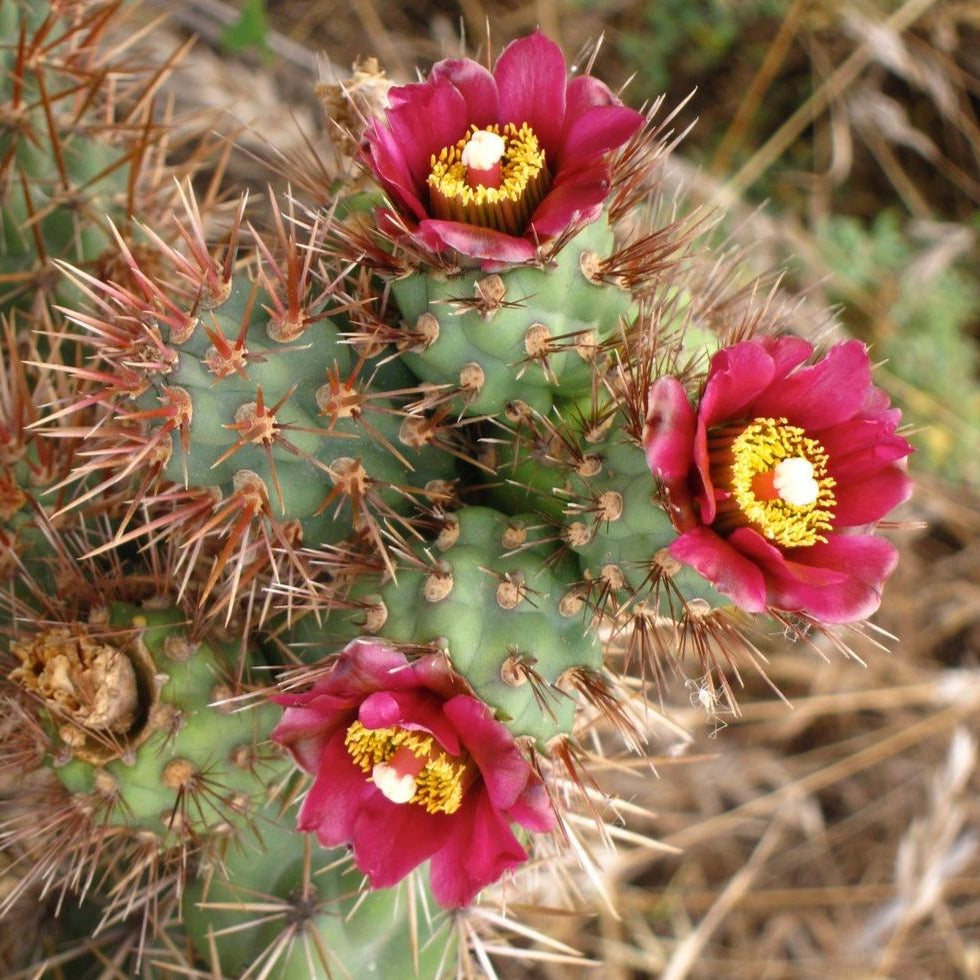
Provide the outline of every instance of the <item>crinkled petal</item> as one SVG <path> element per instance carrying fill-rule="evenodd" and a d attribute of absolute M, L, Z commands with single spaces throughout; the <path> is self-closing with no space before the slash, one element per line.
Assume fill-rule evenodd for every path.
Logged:
<path fill-rule="evenodd" d="M 563 233 L 575 224 L 585 224 L 597 219 L 601 213 L 603 203 L 608 195 L 610 183 L 610 168 L 603 160 L 595 159 L 575 171 L 563 171 L 533 214 L 531 221 L 532 234 L 542 240 Z"/>
<path fill-rule="evenodd" d="M 826 356 L 812 365 L 800 368 L 774 383 L 753 402 L 753 414 L 757 417 L 787 418 L 791 424 L 813 431 L 830 427 L 855 416 L 865 399 L 871 382 L 871 367 L 865 346 L 860 341 L 849 341 L 832 346 Z"/>
<path fill-rule="evenodd" d="M 272 732 L 270 738 L 287 749 L 301 769 L 312 774 L 316 774 L 323 746 L 342 728 L 345 732 L 353 716 L 353 709 L 322 714 L 314 710 L 306 710 L 299 708 L 287 708 L 280 722 Z"/>
<path fill-rule="evenodd" d="M 735 530 L 728 539 L 729 543 L 743 555 L 751 559 L 762 572 L 766 580 L 769 593 L 769 605 L 778 605 L 773 599 L 773 591 L 780 591 L 782 587 L 779 583 L 790 580 L 808 587 L 821 588 L 840 586 L 847 578 L 841 571 L 812 564 L 805 564 L 793 559 L 807 553 L 808 549 L 792 549 L 785 551 L 768 541 L 754 529 L 743 527 Z M 781 606 L 778 608 L 795 608 Z"/>
<path fill-rule="evenodd" d="M 724 422 L 743 417 L 749 407 L 758 396 L 767 389 L 775 374 L 775 361 L 763 345 L 750 341 L 745 341 L 720 350 L 712 358 L 699 409 L 699 418 L 706 428 Z"/>
<path fill-rule="evenodd" d="M 766 606 L 766 590 L 764 577 L 758 566 L 707 527 L 696 527 L 683 533 L 669 547 L 669 553 L 678 560 L 693 567 L 701 576 L 711 582 L 718 591 L 728 596 L 737 607 L 749 612 L 763 612 Z"/>
<path fill-rule="evenodd" d="M 906 472 L 898 466 L 889 466 L 859 481 L 850 481 L 836 489 L 837 502 L 834 507 L 834 528 L 865 526 L 880 520 L 897 506 L 909 498 L 912 492 L 913 482 Z"/>
<path fill-rule="evenodd" d="M 463 686 L 458 678 L 453 674 L 446 657 L 442 654 L 430 654 L 409 662 L 401 651 L 396 651 L 401 660 L 401 664 L 390 669 L 385 676 L 383 687 L 390 690 L 411 689 L 418 687 L 425 688 L 440 695 L 445 699 L 453 696 L 460 691 Z"/>
<path fill-rule="evenodd" d="M 426 208 L 419 196 L 419 186 L 413 179 L 411 169 L 398 143 L 387 128 L 375 121 L 370 124 L 365 134 L 364 162 L 372 169 L 376 177 L 397 209 L 418 219 L 424 218 L 427 213 Z"/>
<path fill-rule="evenodd" d="M 828 473 L 840 484 L 861 480 L 911 454 L 912 448 L 904 438 L 893 433 L 891 427 L 875 419 L 862 419 L 852 420 L 814 434 L 829 456 Z"/>
<path fill-rule="evenodd" d="M 450 248 L 470 257 L 514 264 L 530 261 L 535 257 L 536 248 L 529 240 L 504 234 L 493 229 L 439 219 L 426 219 L 419 224 L 416 236 L 426 249 L 433 251 L 443 251 Z"/>
<path fill-rule="evenodd" d="M 445 703 L 444 710 L 481 774 L 485 788 L 494 807 L 504 810 L 514 805 L 527 784 L 531 770 L 508 728 L 493 718 L 488 706 L 475 698 L 463 694 Z"/>
<path fill-rule="evenodd" d="M 805 548 L 793 549 L 783 556 L 783 562 L 773 561 L 767 564 L 766 570 L 772 607 L 803 612 L 818 620 L 832 624 L 855 622 L 869 617 L 880 605 L 883 582 L 893 570 L 897 561 L 897 551 L 891 543 L 878 536 L 836 534 L 828 536 L 828 541 Z M 818 579 L 836 576 L 838 581 L 821 585 Z"/>
<path fill-rule="evenodd" d="M 319 841 L 325 848 L 349 843 L 353 837 L 355 819 L 360 808 L 370 796 L 379 792 L 359 767 L 354 764 L 345 746 L 343 735 L 338 734 L 323 746 L 313 784 L 300 809 L 297 824 L 299 830 L 316 832 Z"/>
<path fill-rule="evenodd" d="M 447 83 L 455 87 L 462 95 L 467 107 L 468 123 L 483 128 L 499 120 L 499 104 L 497 86 L 492 74 L 484 67 L 472 59 L 446 59 L 434 65 L 428 79 L 429 83 L 438 84 Z"/>
<path fill-rule="evenodd" d="M 671 481 L 686 480 L 692 464 L 696 416 L 683 386 L 675 377 L 665 377 L 654 382 L 649 388 L 647 402 L 648 408 L 643 433 L 643 444 L 648 466 L 653 474 L 659 478 Z"/>
<path fill-rule="evenodd" d="M 777 337 L 764 335 L 755 339 L 772 356 L 774 367 L 774 379 L 782 378 L 788 375 L 792 370 L 806 361 L 813 353 L 813 346 L 810 342 L 798 337 L 786 335 Z"/>
<path fill-rule="evenodd" d="M 411 92 L 387 111 L 385 120 L 394 141 L 400 148 L 414 187 L 423 188 L 430 172 L 432 154 L 438 154 L 443 148 L 454 144 L 467 133 L 470 121 L 465 99 L 456 87 L 444 82 L 434 84 L 427 82 L 403 87 Z"/>
<path fill-rule="evenodd" d="M 555 828 L 557 820 L 553 806 L 544 786 L 538 775 L 532 772 L 532 776 L 518 800 L 506 811 L 508 819 L 517 823 L 529 830 L 537 832 L 548 832 Z"/>
<path fill-rule="evenodd" d="M 339 655 L 332 670 L 317 682 L 312 691 L 328 690 L 351 698 L 357 704 L 365 693 L 381 689 L 394 690 L 424 687 L 445 697 L 451 697 L 460 690 L 460 682 L 454 678 L 444 655 L 432 654 L 409 662 L 404 653 L 380 641 L 369 638 L 358 638 L 351 642 Z"/>
<path fill-rule="evenodd" d="M 314 695 L 322 693 L 349 699 L 351 703 L 357 703 L 364 694 L 389 685 L 391 677 L 397 676 L 407 663 L 404 653 L 376 640 L 359 638 L 350 642 L 338 655 L 330 670 L 318 679 L 311 690 Z"/>
<path fill-rule="evenodd" d="M 559 150 L 565 115 L 566 65 L 561 48 L 539 31 L 511 42 L 500 55 L 493 72 L 499 92 L 501 125 L 510 122 L 518 126 L 526 122 L 535 133 L 548 158 L 555 158 Z"/>
<path fill-rule="evenodd" d="M 376 790 L 361 806 L 356 816 L 352 836 L 355 861 L 359 869 L 368 876 L 374 888 L 388 887 L 396 884 L 444 845 L 446 839 L 461 810 L 452 815 L 428 813 L 423 807 L 413 804 L 394 804 Z"/>
<path fill-rule="evenodd" d="M 381 691 L 369 695 L 361 704 L 358 711 L 358 720 L 367 728 L 372 730 L 395 726 L 412 731 L 422 731 L 433 735 L 445 751 L 455 756 L 460 755 L 460 744 L 456 729 L 444 713 L 445 701 L 440 697 L 424 689 Z"/>
<path fill-rule="evenodd" d="M 434 896 L 441 907 L 450 908 L 468 905 L 482 888 L 494 882 L 506 871 L 526 861 L 527 853 L 511 830 L 506 820 L 494 807 L 487 793 L 479 793 L 471 804 L 458 810 L 444 843 L 432 857 L 430 865 L 431 882 Z"/>
<path fill-rule="evenodd" d="M 622 106 L 607 106 L 588 109 L 569 121 L 561 150 L 560 166 L 572 165 L 577 161 L 608 152 L 624 144 L 644 123 L 645 117 L 635 110 Z"/>

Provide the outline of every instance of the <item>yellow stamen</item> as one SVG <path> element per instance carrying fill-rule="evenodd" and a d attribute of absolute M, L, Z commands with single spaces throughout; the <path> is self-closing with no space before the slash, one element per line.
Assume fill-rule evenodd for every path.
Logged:
<path fill-rule="evenodd" d="M 470 767 L 466 760 L 450 756 L 438 746 L 432 736 L 394 726 L 378 729 L 368 729 L 356 720 L 347 729 L 345 745 L 354 763 L 377 784 L 389 799 L 399 803 L 400 783 L 396 780 L 407 774 L 400 771 L 398 756 L 404 756 L 406 751 L 423 763 L 417 772 L 411 772 L 415 782 L 415 792 L 406 802 L 422 806 L 430 813 L 455 813 L 461 806 L 464 788 L 464 779 Z"/>
<path fill-rule="evenodd" d="M 719 503 L 718 525 L 723 528 L 749 524 L 774 543 L 784 548 L 807 547 L 827 539 L 821 532 L 832 529 L 836 500 L 833 490 L 836 481 L 827 475 L 828 455 L 819 442 L 807 436 L 803 429 L 788 424 L 786 419 L 756 418 L 731 438 L 731 432 L 712 433 L 712 478 L 717 487 L 731 491 L 731 500 Z"/>
<path fill-rule="evenodd" d="M 508 122 L 502 129 L 496 124 L 481 130 L 475 126 L 454 145 L 443 148 L 438 155 L 431 155 L 429 182 L 431 211 L 436 217 L 490 228 L 512 235 L 519 235 L 524 232 L 535 210 L 550 187 L 550 176 L 545 163 L 545 154 L 531 128 L 525 123 L 518 127 Z M 468 169 L 463 157 L 468 145 L 480 131 L 490 133 L 502 138 L 506 146 L 500 161 L 499 186 L 488 186 L 478 182 L 474 184 L 467 180 Z"/>

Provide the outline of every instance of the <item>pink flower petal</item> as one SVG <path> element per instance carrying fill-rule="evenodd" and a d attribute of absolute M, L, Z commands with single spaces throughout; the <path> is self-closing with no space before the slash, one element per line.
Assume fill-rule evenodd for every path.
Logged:
<path fill-rule="evenodd" d="M 443 846 L 433 855 L 430 865 L 431 882 L 434 896 L 441 906 L 450 908 L 468 905 L 481 889 L 497 880 L 504 872 L 522 863 L 527 857 L 526 851 L 514 835 L 506 821 L 494 808 L 487 794 L 481 792 L 471 805 L 465 807 L 458 812 Z"/>
<path fill-rule="evenodd" d="M 896 466 L 889 466 L 862 480 L 850 481 L 836 489 L 837 502 L 834 508 L 834 528 L 859 527 L 876 522 L 910 497 L 914 483 L 904 470 Z"/>
<path fill-rule="evenodd" d="M 563 170 L 544 199 L 535 211 L 531 220 L 531 236 L 541 240 L 560 234 L 577 224 L 585 224 L 597 219 L 601 213 L 602 204 L 608 195 L 610 183 L 610 172 L 608 164 L 598 159 L 594 159 L 586 165 L 573 171 Z"/>
<path fill-rule="evenodd" d="M 833 426 L 853 417 L 861 407 L 870 386 L 870 363 L 865 346 L 858 341 L 849 341 L 832 346 L 826 356 L 812 365 L 795 370 L 784 379 L 773 384 L 753 402 L 753 414 L 757 417 L 785 417 L 792 424 L 813 432 Z"/>
<path fill-rule="evenodd" d="M 763 336 L 755 340 L 772 356 L 774 367 L 774 379 L 786 377 L 793 369 L 807 360 L 813 354 L 813 345 L 804 339 L 792 336 L 781 336 L 777 337 Z"/>
<path fill-rule="evenodd" d="M 771 592 L 784 589 L 787 582 L 818 588 L 840 586 L 846 579 L 846 575 L 840 571 L 811 564 L 806 564 L 793 559 L 808 553 L 808 548 L 782 550 L 753 529 L 745 527 L 737 529 L 731 534 L 728 540 L 740 553 L 749 558 L 759 567 L 766 579 L 770 605 L 776 605 Z M 777 608 L 797 608 L 779 606 Z"/>
<path fill-rule="evenodd" d="M 434 85 L 427 82 L 403 87 L 398 104 L 388 109 L 385 120 L 393 141 L 400 149 L 413 185 L 419 188 L 424 187 L 431 168 L 431 154 L 438 155 L 441 149 L 454 144 L 467 133 L 470 122 L 468 108 L 462 94 L 454 86 L 444 83 Z"/>
<path fill-rule="evenodd" d="M 720 592 L 730 598 L 737 607 L 749 612 L 763 612 L 766 606 L 766 590 L 764 576 L 758 567 L 708 527 L 697 527 L 683 533 L 669 546 L 669 553 L 678 560 L 691 566 Z"/>
<path fill-rule="evenodd" d="M 532 770 L 516 745 L 513 736 L 505 726 L 493 718 L 487 705 L 472 697 L 460 695 L 445 703 L 444 710 L 481 774 L 485 788 L 494 807 L 503 811 L 514 805 L 527 784 Z"/>
<path fill-rule="evenodd" d="M 892 433 L 892 427 L 877 420 L 864 418 L 851 420 L 815 434 L 829 456 L 829 474 L 841 484 L 863 479 L 909 455 L 913 449 L 905 439 Z"/>
<path fill-rule="evenodd" d="M 539 31 L 531 35 L 511 42 L 500 55 L 493 72 L 499 92 L 501 124 L 511 122 L 518 126 L 526 122 L 536 134 L 549 159 L 554 159 L 558 153 L 565 115 L 566 63 L 561 49 Z"/>
<path fill-rule="evenodd" d="M 643 433 L 643 444 L 648 466 L 653 474 L 659 478 L 671 481 L 686 480 L 693 461 L 692 455 L 696 417 L 683 386 L 676 378 L 666 377 L 658 380 L 650 386 L 647 399 L 648 411 Z"/>
<path fill-rule="evenodd" d="M 322 746 L 316 778 L 300 809 L 297 824 L 299 830 L 316 832 L 319 842 L 327 848 L 349 843 L 352 839 L 357 813 L 371 795 L 377 795 L 378 791 L 359 767 L 355 765 L 345 747 L 343 734 L 339 734 Z"/>
<path fill-rule="evenodd" d="M 443 251 L 451 248 L 467 256 L 516 264 L 532 260 L 536 254 L 536 247 L 528 240 L 507 235 L 493 229 L 439 219 L 427 219 L 419 223 L 417 235 L 424 246 L 431 251 Z"/>
<path fill-rule="evenodd" d="M 713 484 L 710 471 L 710 458 L 707 431 L 703 421 L 699 417 L 695 434 L 693 450 L 694 456 L 694 470 L 691 481 L 692 487 L 692 495 L 697 503 L 702 523 L 711 524 L 715 519 L 717 512 L 717 501 L 720 495 Z"/>
<path fill-rule="evenodd" d="M 369 126 L 365 133 L 364 161 L 371 169 L 394 205 L 401 211 L 413 215 L 417 220 L 425 217 L 427 211 L 418 194 L 419 185 L 413 180 L 411 168 L 406 160 L 398 143 L 385 127 L 374 121 Z"/>
<path fill-rule="evenodd" d="M 566 82 L 565 135 L 578 117 L 593 107 L 617 106 L 621 104 L 605 83 L 591 75 L 577 75 Z"/>
<path fill-rule="evenodd" d="M 855 622 L 870 616 L 880 605 L 883 582 L 894 568 L 897 561 L 897 552 L 890 542 L 876 536 L 834 534 L 828 537 L 828 543 L 790 550 L 783 564 L 774 562 L 766 566 L 767 581 L 770 589 L 770 604 L 775 608 L 803 612 L 818 620 L 832 624 Z M 827 584 L 819 584 L 831 578 L 838 579 Z"/>
<path fill-rule="evenodd" d="M 310 773 L 316 773 L 323 746 L 336 734 L 338 728 L 346 729 L 349 723 L 344 714 L 339 712 L 331 712 L 322 716 L 314 711 L 306 712 L 298 708 L 289 708 L 270 736 L 271 740 L 286 747 L 299 767 Z"/>
<path fill-rule="evenodd" d="M 557 820 L 553 806 L 544 785 L 536 774 L 532 773 L 532 776 L 518 800 L 507 811 L 507 815 L 510 820 L 518 823 L 527 829 L 538 832 L 549 832 L 555 828 Z"/>
<path fill-rule="evenodd" d="M 444 708 L 447 703 L 440 697 L 424 689 L 381 691 L 371 694 L 361 703 L 358 713 L 358 719 L 367 729 L 378 729 L 395 726 L 408 730 L 425 732 L 433 735 L 445 751 L 455 756 L 460 755 L 460 744 L 456 729 L 444 714 Z"/>
<path fill-rule="evenodd" d="M 460 690 L 462 683 L 452 675 L 446 658 L 439 654 L 429 655 L 410 662 L 403 652 L 387 645 L 384 641 L 358 638 L 351 642 L 339 655 L 332 671 L 317 682 L 312 691 L 329 691 L 344 695 L 358 703 L 366 692 L 382 689 L 409 689 L 424 687 L 449 698 Z"/>
<path fill-rule="evenodd" d="M 593 107 L 578 115 L 567 128 L 563 143 L 559 164 L 563 166 L 597 155 L 605 153 L 622 145 L 643 125 L 645 118 L 641 113 L 623 106 Z"/>
<path fill-rule="evenodd" d="M 698 413 L 699 419 L 707 429 L 726 421 L 737 420 L 745 416 L 753 402 L 769 385 L 775 375 L 775 361 L 762 344 L 746 341 L 718 351 L 712 358 Z M 759 415 L 753 410 L 751 415 Z"/>
<path fill-rule="evenodd" d="M 363 801 L 356 815 L 352 837 L 355 862 L 360 870 L 368 876 L 373 888 L 390 887 L 400 881 L 441 847 L 462 810 L 452 815 L 428 813 L 423 807 L 411 804 L 394 804 L 376 790 L 367 800 Z"/>
<path fill-rule="evenodd" d="M 463 97 L 467 107 L 468 123 L 482 128 L 498 121 L 499 115 L 499 104 L 497 86 L 492 74 L 477 62 L 471 59 L 446 59 L 435 64 L 427 79 L 430 84 L 449 84 L 456 88 Z"/>

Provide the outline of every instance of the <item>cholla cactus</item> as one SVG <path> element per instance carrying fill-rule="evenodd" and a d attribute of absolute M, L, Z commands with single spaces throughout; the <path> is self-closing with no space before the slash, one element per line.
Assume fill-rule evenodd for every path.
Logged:
<path fill-rule="evenodd" d="M 21 534 L 27 496 L 5 495 L 25 581 L 7 580 L 9 712 L 24 721 L 2 755 L 10 768 L 29 758 L 49 776 L 13 800 L 6 838 L 38 868 L 23 884 L 88 898 L 101 931 L 141 912 L 146 934 L 183 951 L 180 970 L 304 977 L 397 970 L 434 978 L 466 963 L 467 910 L 486 889 L 578 838 L 566 812 L 572 787 L 594 800 L 580 767 L 582 729 L 603 715 L 635 751 L 643 734 L 618 676 L 640 654 L 640 681 L 688 671 L 732 701 L 740 658 L 754 659 L 753 616 L 828 630 L 873 613 L 895 552 L 871 527 L 910 492 L 902 465 L 910 449 L 858 343 L 815 347 L 788 335 L 785 309 L 735 288 L 691 247 L 698 220 L 659 221 L 656 170 L 673 145 L 668 128 L 626 106 L 590 74 L 569 78 L 561 51 L 539 32 L 507 46 L 491 72 L 466 58 L 438 63 L 424 82 L 389 89 L 386 109 L 374 106 L 359 152 L 364 171 L 349 187 L 273 203 L 267 231 L 249 224 L 246 197 L 224 223 L 182 183 L 179 209 L 115 229 L 112 261 L 59 252 L 74 299 L 52 363 L 29 377 L 12 328 L 2 397 L 25 419 L 3 432 L 22 469 L 63 445 L 50 481 L 60 496 L 39 540 Z M 44 360 L 35 337 L 28 361 Z M 625 639 L 626 664 L 611 651 Z"/>
<path fill-rule="evenodd" d="M 165 531 L 211 561 L 201 600 L 217 592 L 213 610 L 232 615 L 238 595 L 250 586 L 312 577 L 300 551 L 301 544 L 342 545 L 351 552 L 387 557 L 392 544 L 413 533 L 410 511 L 441 493 L 455 474 L 454 437 L 436 417 L 407 410 L 422 393 L 398 371 L 377 362 L 368 346 L 358 347 L 343 296 L 317 261 L 317 224 L 303 241 L 276 214 L 277 241 L 269 245 L 260 237 L 249 257 L 236 255 L 244 200 L 224 246 L 211 255 L 195 200 L 184 193 L 185 221 L 177 223 L 186 248 L 169 247 L 155 232 L 145 229 L 152 258 L 140 260 L 120 241 L 128 283 L 99 279 L 76 269 L 70 271 L 94 309 L 69 315 L 86 333 L 103 366 L 95 399 L 110 413 L 93 424 L 90 443 L 102 446 L 91 463 L 77 467 L 73 479 L 93 485 L 76 499 L 81 503 L 141 474 L 136 501 L 150 516 L 141 524 L 117 527 L 116 543 Z"/>

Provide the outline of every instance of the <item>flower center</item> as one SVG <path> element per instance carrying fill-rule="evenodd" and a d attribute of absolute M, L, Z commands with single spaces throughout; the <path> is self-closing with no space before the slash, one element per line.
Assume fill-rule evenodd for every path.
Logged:
<path fill-rule="evenodd" d="M 827 475 L 828 455 L 818 441 L 807 436 L 803 429 L 788 424 L 786 419 L 756 418 L 746 426 L 726 426 L 714 430 L 708 435 L 712 480 L 716 487 L 729 492 L 729 498 L 718 502 L 718 515 L 715 524 L 721 531 L 751 525 L 773 543 L 786 548 L 807 547 L 827 540 L 821 532 L 832 529 L 836 499 L 833 492 L 835 480 Z"/>
<path fill-rule="evenodd" d="M 386 798 L 397 804 L 411 803 L 422 806 L 430 813 L 454 813 L 460 808 L 466 783 L 471 767 L 466 760 L 451 756 L 437 746 L 432 736 L 394 726 L 378 729 L 368 729 L 356 720 L 346 730 L 345 745 L 353 761 L 374 783 Z"/>
<path fill-rule="evenodd" d="M 437 218 L 490 228 L 511 235 L 520 235 L 525 231 L 535 210 L 550 188 L 550 175 L 545 164 L 545 153 L 532 129 L 524 122 L 519 128 L 508 122 L 503 128 L 496 124 L 481 130 L 473 125 L 469 133 L 453 145 L 444 148 L 431 158 L 429 181 L 431 211 Z"/>

